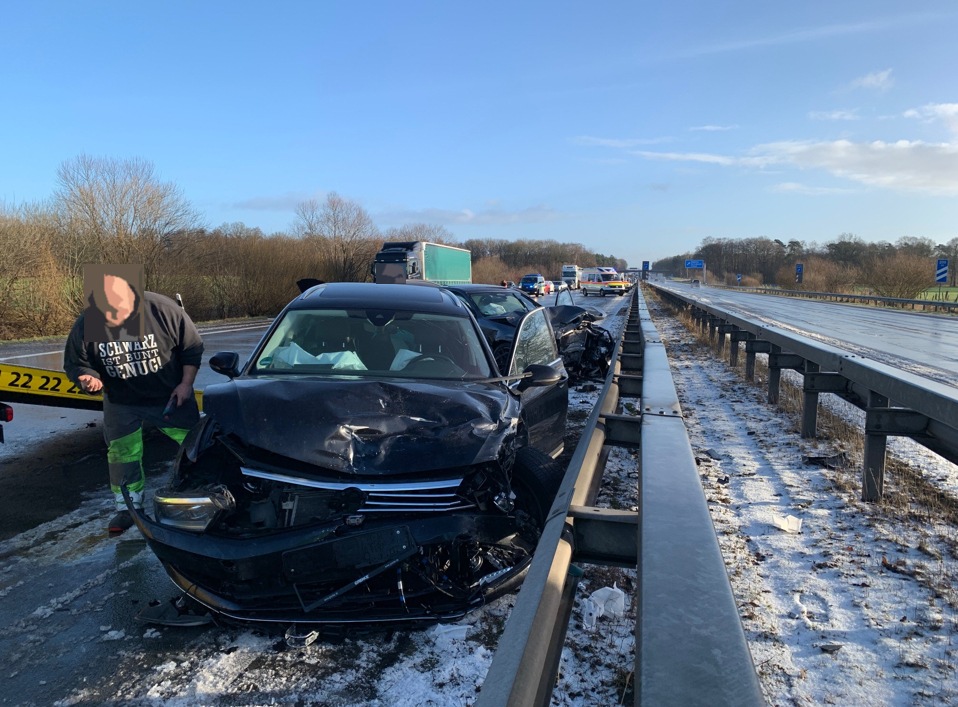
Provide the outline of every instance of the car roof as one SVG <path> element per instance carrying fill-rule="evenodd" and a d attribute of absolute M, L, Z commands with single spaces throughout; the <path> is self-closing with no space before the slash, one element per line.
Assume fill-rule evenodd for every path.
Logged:
<path fill-rule="evenodd" d="M 406 310 L 455 316 L 468 316 L 468 312 L 458 298 L 439 287 L 411 287 L 405 284 L 381 284 L 369 283 L 337 282 L 314 286 L 289 303 L 288 309 L 347 309 L 356 308 L 398 310 Z"/>
<path fill-rule="evenodd" d="M 455 292 L 461 292 L 466 294 L 480 292 L 515 292 L 515 291 L 501 285 L 472 283 L 472 284 L 447 285 L 445 288 Z"/>

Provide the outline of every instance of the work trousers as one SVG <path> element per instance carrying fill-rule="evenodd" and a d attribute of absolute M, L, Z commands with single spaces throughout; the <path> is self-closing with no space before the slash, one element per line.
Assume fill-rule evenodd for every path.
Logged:
<path fill-rule="evenodd" d="M 141 508 L 146 481 L 142 462 L 143 452 L 142 432 L 144 423 L 152 424 L 177 443 L 181 443 L 188 432 L 199 419 L 199 412 L 195 398 L 191 398 L 168 415 L 168 419 L 164 419 L 163 412 L 166 402 L 144 405 L 132 405 L 109 402 L 108 396 L 104 396 L 104 436 L 106 442 L 110 484 L 118 511 L 127 508 L 121 490 L 125 485 L 136 508 Z"/>

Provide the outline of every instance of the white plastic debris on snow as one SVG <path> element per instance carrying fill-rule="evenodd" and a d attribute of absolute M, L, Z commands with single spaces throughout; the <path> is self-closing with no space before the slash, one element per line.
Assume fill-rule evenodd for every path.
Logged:
<path fill-rule="evenodd" d="M 597 619 L 602 616 L 609 616 L 615 618 L 623 618 L 626 610 L 626 600 L 625 593 L 614 585 L 611 587 L 604 587 L 597 590 L 583 601 L 583 626 L 585 630 L 595 631 Z"/>
<path fill-rule="evenodd" d="M 777 528 L 789 533 L 797 533 L 801 532 L 802 523 L 801 519 L 791 515 L 786 516 L 774 515 L 772 519 L 772 524 Z"/>

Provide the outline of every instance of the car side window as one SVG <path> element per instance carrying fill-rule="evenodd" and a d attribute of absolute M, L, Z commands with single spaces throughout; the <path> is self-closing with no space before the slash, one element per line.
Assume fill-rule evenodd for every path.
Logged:
<path fill-rule="evenodd" d="M 509 375 L 518 375 L 527 367 L 532 364 L 550 365 L 558 358 L 558 353 L 555 340 L 548 322 L 546 310 L 541 308 L 529 313 L 522 323 L 517 335 L 515 350 Z"/>

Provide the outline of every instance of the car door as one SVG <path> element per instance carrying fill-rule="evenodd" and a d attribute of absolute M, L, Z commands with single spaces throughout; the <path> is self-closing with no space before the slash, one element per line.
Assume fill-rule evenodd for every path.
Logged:
<path fill-rule="evenodd" d="M 522 416 L 528 435 L 530 445 L 555 457 L 562 451 L 565 432 L 568 404 L 568 385 L 569 377 L 557 349 L 555 337 L 548 314 L 544 308 L 538 308 L 525 316 L 519 326 L 513 346 L 509 375 L 519 375 L 530 365 L 535 364 L 549 366 L 559 373 L 559 381 L 553 385 L 528 387 L 520 392 L 520 381 L 514 381 L 509 385 L 520 395 Z"/>

